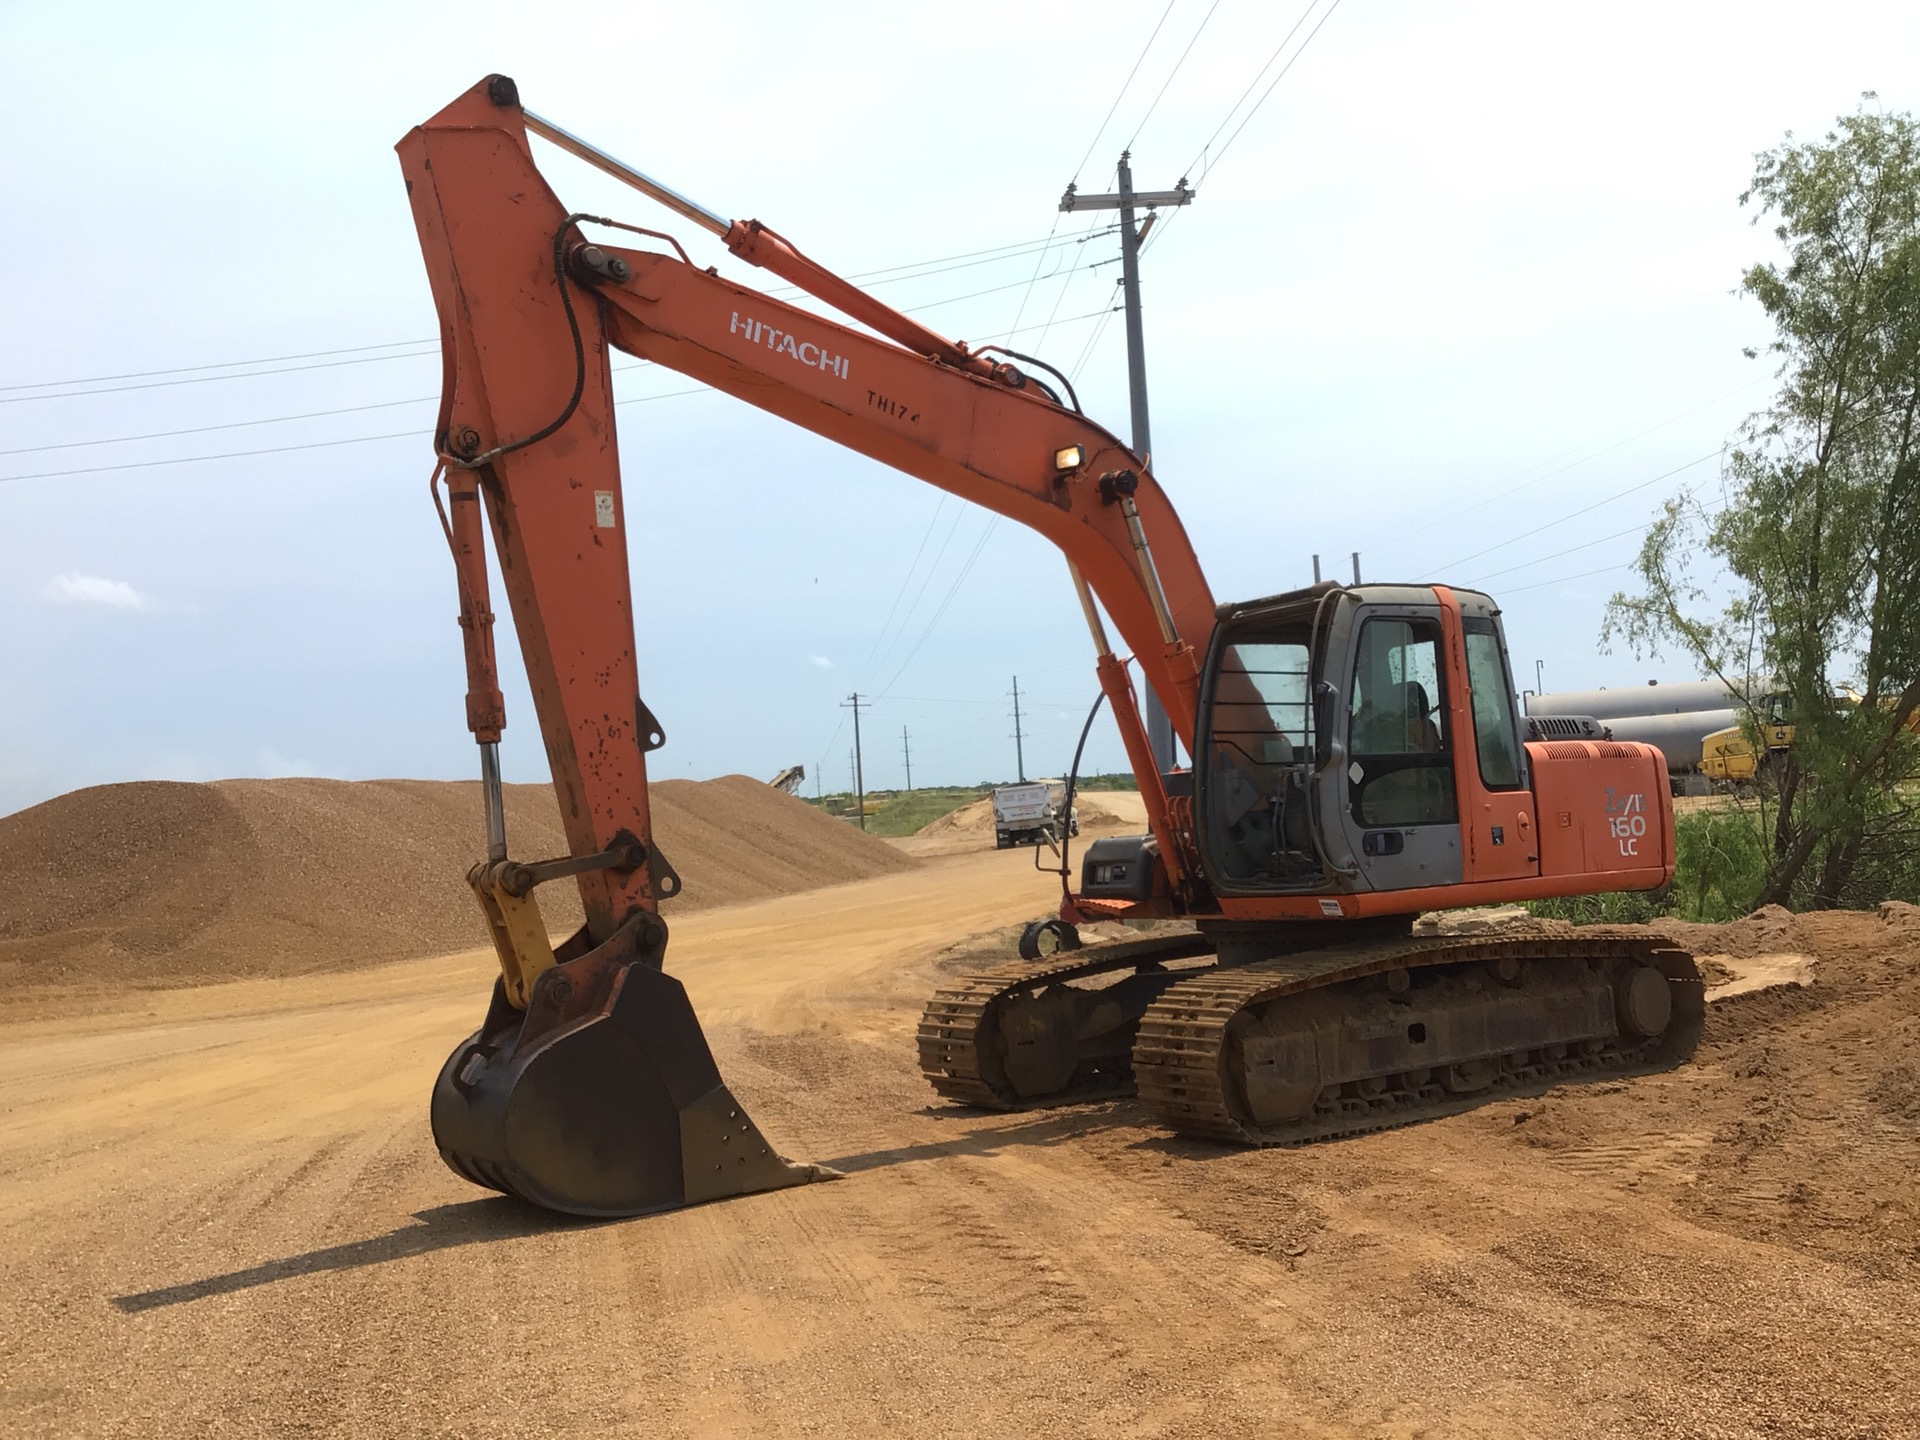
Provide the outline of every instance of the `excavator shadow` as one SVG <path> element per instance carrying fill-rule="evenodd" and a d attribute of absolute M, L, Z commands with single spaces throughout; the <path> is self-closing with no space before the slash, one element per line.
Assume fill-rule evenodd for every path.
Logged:
<path fill-rule="evenodd" d="M 374 1266 L 453 1248 L 550 1234 L 557 1229 L 629 1222 L 624 1218 L 600 1220 L 563 1216 L 507 1196 L 493 1196 L 416 1211 L 412 1221 L 379 1236 L 320 1249 L 166 1287 L 111 1297 L 111 1304 L 123 1314 L 134 1314 L 247 1290 L 305 1276 Z M 856 1154 L 827 1161 L 833 1169 L 854 1173 L 957 1155 L 987 1155 L 1007 1147 L 1058 1144 L 1125 1121 L 1108 1106 L 1099 1111 L 1058 1112 L 996 1128 L 982 1128 L 947 1139 Z M 927 1111 L 931 1115 L 967 1119 L 980 1112 Z"/>
<path fill-rule="evenodd" d="M 496 1196 L 424 1209 L 414 1214 L 415 1223 L 402 1225 L 384 1235 L 330 1247 L 168 1287 L 112 1297 L 111 1304 L 122 1313 L 135 1314 L 218 1295 L 229 1294 L 303 1276 L 372 1266 L 461 1246 L 524 1238 L 549 1233 L 559 1226 L 586 1226 L 602 1222 L 566 1219 L 507 1196 Z"/>
<path fill-rule="evenodd" d="M 1122 1103 L 1044 1111 L 1031 1118 L 995 1126 L 985 1126 L 947 1138 L 853 1154 L 821 1162 L 848 1175 L 957 1156 L 986 1156 L 1011 1147 L 1047 1147 L 1069 1142 L 1100 1131 L 1140 1124 L 1139 1111 Z M 993 1112 L 970 1109 L 929 1107 L 918 1113 L 926 1117 L 946 1121 L 966 1121 Z"/>

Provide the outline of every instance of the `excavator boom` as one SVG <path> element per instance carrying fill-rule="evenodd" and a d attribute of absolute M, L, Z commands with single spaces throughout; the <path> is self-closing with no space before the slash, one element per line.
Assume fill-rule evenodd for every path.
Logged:
<path fill-rule="evenodd" d="M 815 1178 L 817 1171 L 778 1160 L 720 1082 L 684 991 L 661 969 L 667 934 L 657 906 L 679 883 L 651 835 L 645 757 L 665 736 L 639 695 L 628 557 L 646 544 L 628 533 L 608 363 L 614 348 L 658 362 L 1039 531 L 1064 551 L 1101 648 L 1100 675 L 1138 769 L 1156 779 L 1126 666 L 1104 645 L 1096 595 L 1184 735 L 1192 735 L 1198 668 L 1214 604 L 1180 522 L 1141 458 L 1014 362 L 974 353 L 875 301 L 757 222 L 728 222 L 648 181 L 642 187 L 725 240 L 732 252 L 840 308 L 863 329 L 786 304 L 695 267 L 670 237 L 624 225 L 668 249 L 621 249 L 589 242 L 533 164 L 527 116 L 511 81 L 494 75 L 409 134 L 397 146 L 440 320 L 444 375 L 436 442 L 448 494 L 442 516 L 456 565 L 469 674 L 468 722 L 481 746 L 488 801 L 488 858 L 468 876 L 501 958 L 502 978 L 486 1023 L 449 1061 L 434 1094 L 434 1132 L 448 1161 L 469 1177 L 564 1211 L 626 1213 Z M 516 626 L 569 845 L 569 856 L 531 864 L 509 859 L 499 796 L 498 742 L 504 718 L 494 661 L 484 544 L 489 530 Z M 586 926 L 558 950 L 548 944 L 532 887 L 565 876 L 580 886 Z M 531 127 L 625 179 L 645 179 L 537 117 Z M 1165 798 L 1150 796 L 1158 826 L 1168 824 Z"/>

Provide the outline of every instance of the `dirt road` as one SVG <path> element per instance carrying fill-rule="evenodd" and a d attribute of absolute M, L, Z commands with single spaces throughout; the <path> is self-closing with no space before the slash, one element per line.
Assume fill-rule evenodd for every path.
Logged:
<path fill-rule="evenodd" d="M 901 875 L 683 918 L 668 957 L 695 997 L 731 1086 L 787 1153 L 847 1170 L 847 1180 L 629 1222 L 565 1224 L 465 1186 L 432 1153 L 424 1105 L 436 1066 L 482 1011 L 491 959 L 458 955 L 366 971 L 144 994 L 76 1016 L 13 1006 L 0 1015 L 0 1433 L 30 1436 L 1007 1436 L 1920 1436 L 1919 1095 L 1886 1060 L 1920 1039 L 1913 941 L 1887 939 L 1870 916 L 1807 931 L 1817 982 L 1716 1004 L 1703 1056 L 1687 1071 L 1488 1106 L 1452 1120 L 1303 1152 L 1236 1153 L 1164 1140 L 1130 1103 L 1039 1116 L 995 1117 L 937 1107 L 913 1071 L 911 1028 L 958 935 L 996 931 L 1046 909 L 1052 891 L 1023 851 L 950 856 Z"/>

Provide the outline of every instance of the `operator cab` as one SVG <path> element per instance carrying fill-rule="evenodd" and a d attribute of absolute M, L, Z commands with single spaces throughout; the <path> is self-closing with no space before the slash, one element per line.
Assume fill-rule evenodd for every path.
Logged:
<path fill-rule="evenodd" d="M 1216 893 L 1227 895 L 1405 889 L 1460 882 L 1463 877 L 1459 758 L 1464 746 L 1475 790 L 1525 790 L 1527 779 L 1497 608 L 1484 594 L 1453 590 L 1454 616 L 1432 587 L 1324 585 L 1221 609 L 1204 676 L 1193 774 L 1196 832 L 1206 876 Z M 1455 625 L 1460 647 L 1449 647 Z"/>

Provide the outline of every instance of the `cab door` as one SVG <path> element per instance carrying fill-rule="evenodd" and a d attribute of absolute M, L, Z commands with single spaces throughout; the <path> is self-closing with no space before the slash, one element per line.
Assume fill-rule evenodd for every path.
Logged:
<path fill-rule="evenodd" d="M 1468 880 L 1479 882 L 1528 877 L 1541 873 L 1535 809 L 1523 746 L 1519 742 L 1513 690 L 1496 606 L 1488 597 L 1474 592 L 1453 592 L 1437 586 L 1449 631 L 1457 626 L 1461 644 L 1459 667 L 1465 679 L 1466 703 L 1458 707 L 1469 733 L 1459 755 L 1458 779 Z"/>
<path fill-rule="evenodd" d="M 1417 889 L 1460 882 L 1464 873 L 1455 755 L 1459 743 L 1444 634 L 1438 607 L 1364 604 L 1354 613 L 1343 730 L 1345 767 L 1334 788 L 1344 797 L 1337 820 L 1368 888 L 1377 891 Z"/>

